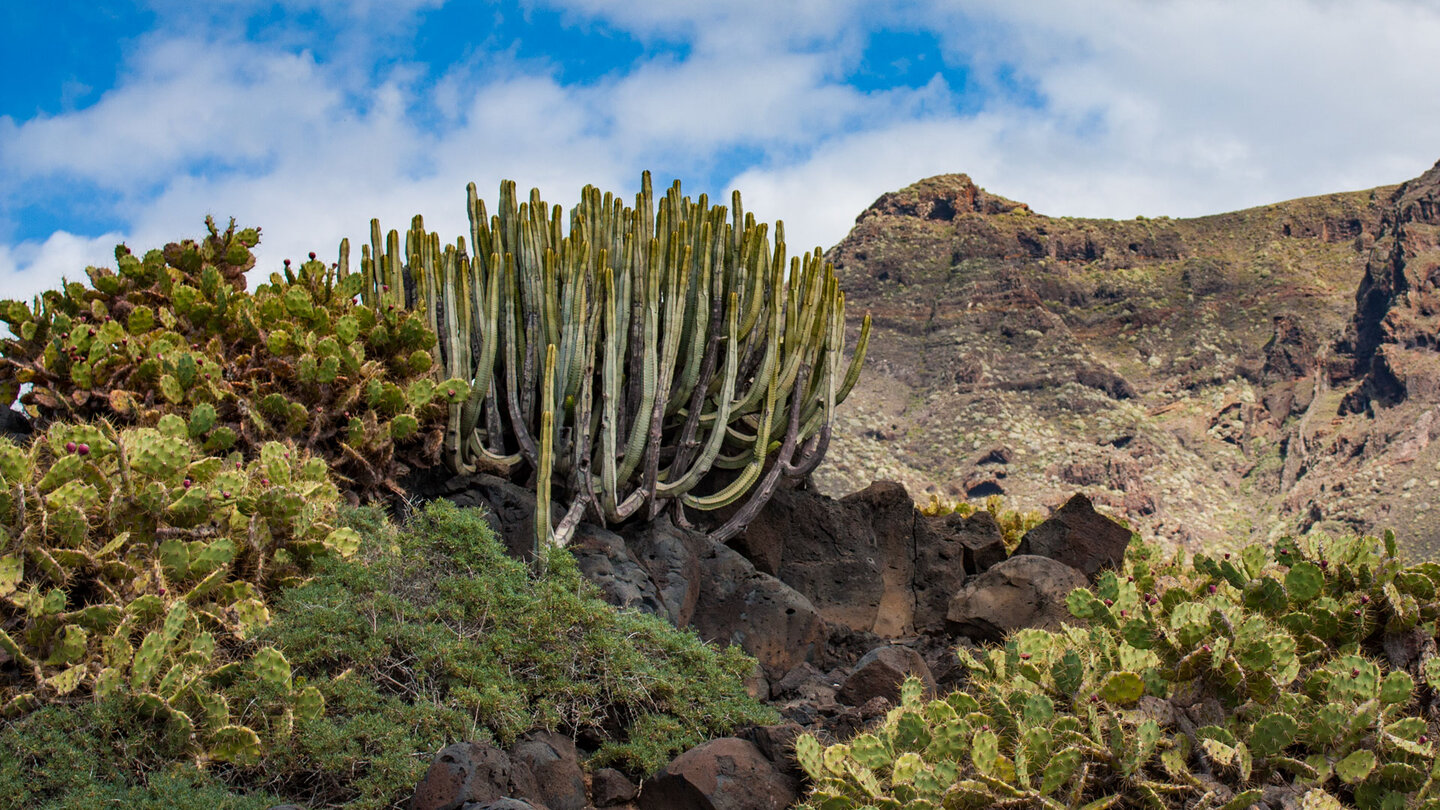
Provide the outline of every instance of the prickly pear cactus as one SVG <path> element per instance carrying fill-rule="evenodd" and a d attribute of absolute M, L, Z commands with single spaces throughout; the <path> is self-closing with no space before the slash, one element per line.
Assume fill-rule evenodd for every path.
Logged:
<path fill-rule="evenodd" d="M 957 650 L 971 677 L 963 690 L 936 701 L 922 702 L 918 682 L 902 689 L 902 702 L 879 728 L 827 749 L 811 736 L 798 739 L 795 757 L 814 784 L 806 806 L 816 808 L 1092 807 L 1113 806 L 1247 808 L 1261 801 L 1267 786 L 1288 786 L 1306 807 L 1440 808 L 1440 764 L 1435 745 L 1440 688 L 1436 617 L 1440 610 L 1440 564 L 1402 564 L 1393 536 L 1285 539 L 1271 551 L 1258 546 L 1217 559 L 1197 554 L 1188 566 L 1160 559 L 1152 547 L 1133 543 L 1123 572 L 1105 572 L 1091 588 L 1076 589 L 1066 601 L 1077 622 L 1057 633 L 1023 629 L 983 655 Z"/>
<path fill-rule="evenodd" d="M 262 739 L 288 734 L 295 714 L 312 715 L 324 708 L 318 691 L 294 688 L 283 654 L 267 647 L 248 655 L 248 639 L 268 621 L 267 596 L 278 588 L 303 581 L 317 557 L 353 554 L 359 539 L 353 530 L 332 526 L 339 495 L 323 461 L 288 445 L 266 443 L 257 458 L 207 455 L 185 421 L 169 413 L 153 428 L 114 429 L 110 425 L 57 422 L 25 448 L 0 437 L 0 647 L 18 668 L 19 679 L 0 680 L 0 707 L 9 716 L 50 701 L 87 693 L 128 695 L 142 712 L 179 726 L 212 758 L 242 761 L 258 752 Z M 275 687 L 275 705 L 231 708 L 223 695 L 226 684 L 243 675 L 257 677 Z"/>
<path fill-rule="evenodd" d="M 185 241 L 136 257 L 125 246 L 116 247 L 117 269 L 89 268 L 90 285 L 73 282 L 43 294 L 31 305 L 15 301 L 0 302 L 0 315 L 14 336 L 0 341 L 0 408 L 19 400 L 42 425 L 52 420 L 107 418 L 121 423 L 154 426 L 164 414 L 178 415 L 207 452 L 253 451 L 268 440 L 285 439 L 325 458 L 355 501 L 397 492 L 394 479 L 406 469 L 437 463 L 450 404 L 468 399 L 468 386 L 456 379 L 437 384 L 432 377 L 436 339 L 419 315 L 403 309 L 373 310 L 356 302 L 361 277 L 311 259 L 293 272 L 288 264 L 252 295 L 246 292 L 244 273 L 255 264 L 250 250 L 259 242 L 258 229 L 219 229 L 207 219 L 208 235 L 199 242 Z"/>

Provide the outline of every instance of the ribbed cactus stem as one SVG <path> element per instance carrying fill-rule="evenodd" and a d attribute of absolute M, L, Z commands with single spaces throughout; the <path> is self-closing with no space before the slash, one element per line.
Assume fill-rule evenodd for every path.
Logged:
<path fill-rule="evenodd" d="M 677 181 L 657 200 L 647 173 L 631 208 L 619 197 L 588 186 L 568 215 L 533 192 L 522 203 L 512 182 L 502 183 L 495 211 L 488 214 L 473 185 L 467 187 L 468 238 L 446 245 L 414 219 L 402 254 L 394 231 L 382 241 L 377 224 L 362 252 L 363 294 L 370 305 L 420 307 L 440 337 L 435 368 L 472 384 L 468 399 L 454 407 L 443 455 L 456 471 L 483 469 L 510 474 L 523 464 L 571 506 L 551 539 L 563 544 L 584 513 L 606 521 L 624 521 L 643 507 L 652 517 L 674 501 L 677 523 L 687 523 L 685 509 L 712 510 L 748 499 L 742 516 L 754 514 L 782 477 L 808 474 L 825 454 L 835 407 L 855 384 L 870 330 L 867 319 L 850 366 L 842 370 L 844 306 L 832 268 L 817 251 L 787 258 L 783 224 L 757 223 L 733 194 L 728 208 L 684 196 Z"/>
<path fill-rule="evenodd" d="M 557 347 L 553 343 L 547 345 L 544 368 L 539 456 L 536 483 L 536 503 L 534 520 L 536 536 L 535 557 L 539 558 L 541 554 L 554 540 L 550 519 L 551 495 L 551 478 L 554 456 L 554 446 L 553 442 L 555 407 L 554 386 Z"/>

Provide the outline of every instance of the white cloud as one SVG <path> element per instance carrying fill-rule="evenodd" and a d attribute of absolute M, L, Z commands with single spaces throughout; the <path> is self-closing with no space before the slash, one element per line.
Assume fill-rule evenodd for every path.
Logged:
<path fill-rule="evenodd" d="M 30 302 L 35 295 L 57 286 L 62 276 L 71 281 L 89 281 L 83 270 L 88 267 L 113 265 L 115 245 L 125 240 L 119 233 L 109 233 L 93 238 L 79 237 L 64 231 L 58 231 L 42 242 L 23 242 L 16 245 L 0 245 L 0 299 Z"/>
<path fill-rule="evenodd" d="M 393 61 L 395 31 L 409 31 L 436 0 L 411 0 L 379 34 L 374 3 L 356 12 L 335 0 L 296 0 L 288 6 L 331 19 L 339 45 L 317 57 L 297 30 L 280 29 L 255 42 L 235 40 L 212 20 L 244 14 L 268 4 L 238 0 L 208 17 L 186 4 L 157 3 L 166 19 L 198 15 L 195 26 L 166 26 L 142 38 L 118 85 L 84 108 L 23 122 L 0 118 L 0 206 L 21 211 L 30 189 L 77 182 L 110 191 L 126 239 L 139 249 L 199 233 L 205 213 L 263 226 L 262 268 L 313 250 L 330 257 L 340 236 L 366 239 L 370 216 L 402 230 L 415 212 L 448 237 L 467 233 L 462 202 L 467 180 L 492 200 L 501 177 L 541 187 L 549 201 L 569 205 L 585 183 L 632 195 L 641 169 L 654 168 L 661 187 L 678 171 L 690 193 L 726 191 L 704 187 L 737 151 L 755 157 L 732 181 L 760 219 L 785 219 L 792 250 L 834 244 L 878 195 L 936 173 L 965 172 L 995 193 L 1030 203 L 1042 213 L 1113 216 L 1208 213 L 1308 194 L 1365 187 L 1414 177 L 1439 156 L 1440 13 L 1403 1 L 1356 4 L 1286 0 L 1262 4 L 1102 0 L 1088 4 L 941 2 L 895 6 L 846 2 L 633 3 L 622 0 L 577 0 L 564 6 L 567 18 L 627 30 L 643 41 L 684 40 L 684 59 L 668 51 L 588 83 L 562 84 L 558 69 L 508 53 L 478 53 L 433 83 L 414 65 Z M 842 80 L 860 61 L 868 31 L 890 24 L 936 31 L 952 64 L 969 64 L 969 84 L 990 89 L 979 112 L 956 113 L 954 89 L 938 77 L 923 88 L 862 93 Z M 107 257 L 119 233 L 88 239 L 61 232 L 44 240 L 0 247 L 0 276 L 28 289 Z"/>

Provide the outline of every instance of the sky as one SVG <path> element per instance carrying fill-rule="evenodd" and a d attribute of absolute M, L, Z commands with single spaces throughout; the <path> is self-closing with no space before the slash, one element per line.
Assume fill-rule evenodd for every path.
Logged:
<path fill-rule="evenodd" d="M 366 240 L 371 217 L 402 231 L 415 213 L 448 239 L 466 233 L 464 186 L 473 180 L 492 205 L 503 178 L 569 209 L 586 183 L 633 197 L 647 168 L 660 188 L 679 178 L 688 193 L 726 202 L 734 188 L 761 221 L 784 220 L 790 253 L 834 245 L 877 196 L 932 175 L 963 171 L 987 189 L 1052 215 L 1116 217 L 1202 215 L 1310 195 L 1390 184 L 1417 176 L 1440 157 L 1440 5 L 1418 0 L 1206 0 L 970 1 L 964 0 L 594 0 L 506 2 L 443 0 L 14 0 L 0 4 L 0 298 L 26 298 L 96 264 L 112 265 L 116 242 L 141 251 L 202 234 L 205 215 L 262 228 L 258 270 L 269 271 L 312 250 L 333 259 L 340 238 Z"/>

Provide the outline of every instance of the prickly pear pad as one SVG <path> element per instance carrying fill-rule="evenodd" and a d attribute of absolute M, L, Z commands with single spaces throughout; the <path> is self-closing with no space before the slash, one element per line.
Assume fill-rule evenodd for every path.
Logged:
<path fill-rule="evenodd" d="M 356 302 L 362 278 L 314 260 L 274 274 L 251 294 L 246 292 L 244 273 L 255 265 L 250 251 L 259 241 L 258 229 L 219 229 L 208 219 L 206 238 L 172 244 L 138 258 L 122 245 L 116 249 L 118 270 L 89 267 L 90 286 L 76 282 L 40 295 L 33 304 L 0 300 L 0 315 L 14 336 L 0 340 L 0 408 L 19 400 L 39 420 L 108 418 L 120 423 L 156 427 L 162 415 L 180 418 L 180 437 L 195 439 L 206 453 L 251 452 L 268 440 L 291 441 L 326 459 L 349 494 L 359 501 L 398 493 L 394 478 L 405 469 L 436 464 L 451 405 L 469 399 L 469 386 L 458 378 L 439 383 L 431 356 L 437 339 L 420 314 L 399 307 L 377 312 Z M 163 474 L 175 463 L 164 454 L 145 453 L 146 474 Z M 382 403 L 367 394 L 383 381 L 398 393 Z"/>
<path fill-rule="evenodd" d="M 293 687 L 284 654 L 245 643 L 268 621 L 267 598 L 281 587 L 303 583 L 315 559 L 353 554 L 359 539 L 352 530 L 333 526 L 339 495 L 322 462 L 277 441 L 265 445 L 260 459 L 206 456 L 182 423 L 169 425 L 118 430 L 106 423 L 80 424 L 57 422 L 26 448 L 0 437 L 0 530 L 0 643 L 22 675 L 0 685 L 0 711 L 12 717 L 47 703 L 87 693 L 129 695 L 139 710 L 196 738 L 205 757 L 238 760 L 254 756 L 261 739 L 250 725 L 257 725 L 269 739 L 287 732 L 291 712 L 313 715 L 324 707 L 318 695 Z M 273 686 L 278 698 L 269 705 L 251 705 L 232 717 L 222 691 L 243 667 Z"/>

